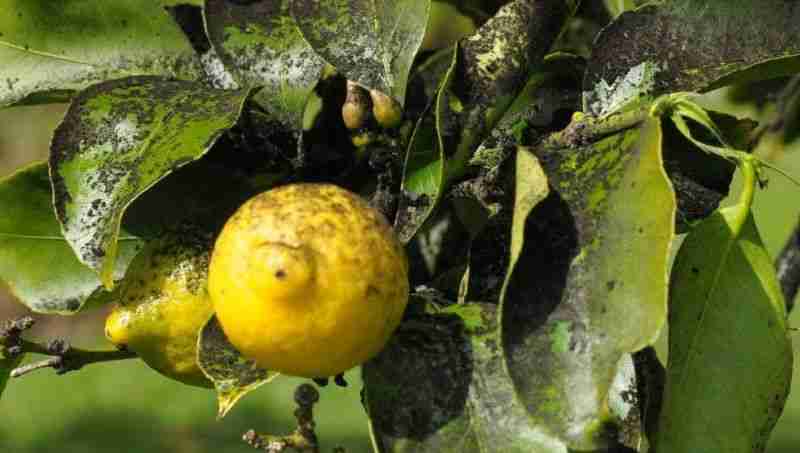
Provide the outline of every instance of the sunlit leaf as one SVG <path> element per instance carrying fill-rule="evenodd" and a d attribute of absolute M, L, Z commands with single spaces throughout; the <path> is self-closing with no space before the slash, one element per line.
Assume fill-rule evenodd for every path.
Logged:
<path fill-rule="evenodd" d="M 274 1 L 267 0 L 244 3 L 228 0 L 207 0 L 204 11 L 205 22 L 211 43 L 224 64 L 234 75 L 241 86 L 264 86 L 255 96 L 255 100 L 286 126 L 296 131 L 301 130 L 304 110 L 310 95 L 316 84 L 325 63 L 304 39 L 289 11 L 289 0 Z"/>
<path fill-rule="evenodd" d="M 247 91 L 212 90 L 192 82 L 172 81 L 150 77 L 134 77 L 94 85 L 77 96 L 55 133 L 51 147 L 50 165 L 56 211 L 65 237 L 82 262 L 98 273 L 105 287 L 112 287 L 111 265 L 117 255 L 117 243 L 122 216 L 129 204 L 163 177 L 206 153 L 220 135 L 237 122 Z"/>
<path fill-rule="evenodd" d="M 655 441 L 655 451 L 674 453 L 705 451 L 755 453 L 764 451 L 771 431 L 782 411 L 790 388 L 793 355 L 787 327 L 785 304 L 771 259 L 765 248 L 752 217 L 748 200 L 723 209 L 696 225 L 680 248 L 671 274 L 669 356 L 665 393 Z M 751 178 L 745 177 L 745 191 L 752 193 L 754 183 L 751 169 Z"/>
<path fill-rule="evenodd" d="M 243 396 L 262 385 L 269 382 L 280 374 L 259 368 L 254 361 L 244 358 L 227 339 L 216 317 L 214 315 L 201 330 L 198 342 L 198 364 L 204 373 L 214 384 L 218 397 L 218 418 L 224 417 Z"/>
<path fill-rule="evenodd" d="M 659 119 L 649 119 L 640 126 L 605 138 L 595 143 L 565 150 L 534 149 L 550 181 L 550 196 L 537 204 L 525 222 L 526 239 L 506 288 L 502 314 L 503 344 L 507 366 L 518 393 L 537 425 L 542 426 L 574 450 L 589 451 L 607 448 L 617 442 L 613 430 L 602 430 L 602 426 L 620 424 L 609 408 L 610 388 L 623 358 L 655 341 L 666 318 L 668 254 L 674 231 L 675 197 L 663 169 L 661 124 Z"/>
<path fill-rule="evenodd" d="M 290 0 L 293 14 L 305 38 L 319 55 L 338 69 L 347 79 L 352 80 L 367 88 L 375 89 L 390 96 L 400 104 L 404 104 L 408 75 L 415 56 L 423 40 L 430 8 L 430 0 Z"/>
<path fill-rule="evenodd" d="M 61 2 L 56 6 L 49 0 L 0 0 L 0 107 L 24 101 L 28 103 L 62 102 L 73 93 L 100 81 L 134 75 L 159 75 L 190 80 L 200 80 L 202 73 L 198 58 L 185 35 L 164 9 L 165 5 L 175 3 L 158 0 L 97 0 Z"/>
<path fill-rule="evenodd" d="M 509 264 L 506 272 L 500 297 L 501 301 L 505 299 L 505 294 L 513 272 L 524 246 L 525 238 L 525 225 L 530 212 L 543 200 L 549 195 L 549 189 L 547 177 L 538 160 L 527 148 L 519 148 L 516 153 L 515 190 L 511 230 L 511 238 L 509 248 Z"/>

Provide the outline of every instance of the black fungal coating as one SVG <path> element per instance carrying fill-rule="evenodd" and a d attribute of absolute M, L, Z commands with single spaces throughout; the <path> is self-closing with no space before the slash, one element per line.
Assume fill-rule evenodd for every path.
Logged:
<path fill-rule="evenodd" d="M 414 318 L 414 322 L 401 325 L 384 350 L 376 357 L 363 365 L 362 370 L 366 393 L 367 412 L 370 414 L 375 431 L 381 435 L 398 438 L 409 438 L 421 441 L 464 413 L 472 374 L 472 363 L 460 317 L 421 315 Z"/>
<path fill-rule="evenodd" d="M 236 349 L 228 340 L 216 318 L 212 317 L 201 331 L 200 336 L 198 355 L 198 364 L 208 378 L 216 384 L 222 383 L 226 384 L 234 390 L 246 391 L 248 387 L 256 385 L 262 381 L 269 378 L 269 372 L 256 366 L 253 361 L 244 359 Z"/>
<path fill-rule="evenodd" d="M 156 158 L 150 147 L 142 148 L 143 143 L 156 148 L 172 140 L 176 145 L 168 151 L 174 152 L 185 142 L 180 137 L 181 131 L 192 129 L 195 120 L 213 118 L 235 118 L 239 113 L 241 92 L 231 92 L 227 97 L 211 90 L 200 90 L 197 83 L 146 76 L 137 76 L 97 84 L 86 89 L 73 101 L 63 121 L 55 131 L 51 146 L 50 164 L 56 214 L 63 225 L 68 240 L 80 240 L 84 243 L 79 251 L 80 258 L 95 269 L 100 268 L 107 255 L 108 244 L 116 240 L 115 222 L 129 203 L 154 182 L 196 158 L 212 145 L 224 130 L 224 126 L 212 133 L 199 149 L 191 146 L 191 155 L 181 154 Z M 73 185 L 81 183 L 92 195 L 87 196 L 70 193 L 61 171 L 65 166 L 77 162 L 94 168 L 84 170 L 86 181 L 70 181 Z M 92 207 L 79 218 L 74 218 L 67 210 L 76 210 L 78 204 L 88 204 Z M 130 136 L 121 136 L 117 129 L 132 121 L 134 129 Z M 98 158 L 90 155 L 105 146 L 110 146 L 113 152 Z M 91 106 L 93 102 L 109 111 L 101 113 Z M 155 132 L 155 127 L 159 132 L 154 140 L 146 134 Z M 168 105 L 170 110 L 169 116 L 160 111 Z M 168 122 L 168 128 L 161 127 L 160 121 Z M 153 170 L 148 173 L 141 170 L 146 167 Z"/>
<path fill-rule="evenodd" d="M 514 1 L 505 6 L 492 18 L 480 28 L 476 34 L 464 41 L 462 47 L 463 63 L 459 67 L 464 76 L 456 79 L 464 81 L 463 92 L 469 104 L 492 106 L 498 96 L 518 92 L 524 83 L 528 73 L 527 67 L 541 60 L 559 34 L 568 14 L 567 2 L 559 0 L 539 0 L 535 1 Z M 495 55 L 497 44 L 507 52 L 502 55 Z M 487 58 L 495 60 L 487 66 L 481 65 L 481 60 Z"/>
<path fill-rule="evenodd" d="M 233 2 L 226 0 L 212 0 L 205 3 L 206 27 L 211 45 L 226 67 L 230 69 L 239 83 L 248 86 L 263 86 L 262 92 L 253 97 L 279 123 L 290 130 L 299 132 L 301 128 L 305 103 L 294 99 L 291 107 L 281 100 L 284 96 L 297 97 L 299 92 L 311 93 L 319 78 L 325 63 L 303 39 L 299 29 L 285 26 L 289 17 L 288 1 L 267 1 Z M 229 41 L 231 27 L 250 36 L 248 43 L 243 46 L 236 41 Z M 280 78 L 275 77 L 276 73 L 282 74 Z"/>
<path fill-rule="evenodd" d="M 662 6 L 650 5 L 622 15 L 597 37 L 584 81 L 584 91 L 591 91 L 600 80 L 611 83 L 642 62 L 649 61 L 663 66 L 656 76 L 655 94 L 680 91 L 706 91 L 711 83 L 731 73 L 771 58 L 798 52 L 796 25 L 800 19 L 800 10 L 795 2 L 770 2 L 769 8 L 777 8 L 774 12 L 759 16 L 768 22 L 754 27 L 751 16 L 746 11 L 734 12 L 730 8 L 741 8 L 745 2 L 737 2 L 737 6 L 730 6 L 725 2 L 691 11 L 680 11 L 684 6 L 675 3 L 676 11 L 671 11 L 671 3 L 667 2 Z"/>

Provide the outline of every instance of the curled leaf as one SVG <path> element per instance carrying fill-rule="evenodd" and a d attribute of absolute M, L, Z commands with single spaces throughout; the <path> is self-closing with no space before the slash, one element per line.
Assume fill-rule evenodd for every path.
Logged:
<path fill-rule="evenodd" d="M 234 75 L 241 86 L 264 86 L 253 98 L 283 124 L 296 131 L 302 130 L 303 114 L 310 95 L 320 76 L 325 63 L 304 39 L 290 14 L 288 0 L 268 0 L 243 3 L 229 0 L 207 0 L 204 10 L 205 23 L 211 43 L 224 64 Z"/>
<path fill-rule="evenodd" d="M 133 77 L 94 85 L 76 97 L 54 135 L 51 146 L 50 166 L 56 212 L 65 237 L 82 263 L 99 273 L 100 279 L 107 288 L 113 287 L 112 267 L 117 255 L 119 231 L 124 212 L 133 201 L 158 181 L 178 168 L 204 155 L 220 135 L 237 122 L 248 91 L 213 90 L 196 83 L 148 77 Z"/>
<path fill-rule="evenodd" d="M 660 119 L 648 119 L 640 126 L 620 132 L 594 143 L 567 150 L 534 149 L 549 179 L 550 193 L 527 217 L 525 227 L 526 238 L 504 293 L 502 319 L 504 358 L 518 394 L 536 423 L 544 426 L 572 449 L 588 451 L 608 448 L 616 442 L 614 431 L 601 428 L 620 424 L 609 408 L 612 383 L 623 358 L 655 341 L 666 318 L 667 270 L 670 243 L 674 235 L 675 197 L 663 168 L 661 152 L 662 138 Z"/>
<path fill-rule="evenodd" d="M 423 39 L 430 9 L 430 0 L 346 0 L 333 2 L 326 0 L 290 0 L 292 13 L 304 36 L 318 54 L 334 66 L 348 79 L 352 80 L 369 89 L 375 89 L 392 97 L 399 105 L 404 105 L 406 86 L 411 66 Z"/>
<path fill-rule="evenodd" d="M 216 317 L 212 317 L 201 330 L 198 342 L 198 364 L 203 372 L 214 384 L 218 397 L 218 418 L 223 418 L 243 396 L 275 378 L 279 373 L 267 371 L 258 367 L 254 361 L 244 358 L 227 339 Z"/>

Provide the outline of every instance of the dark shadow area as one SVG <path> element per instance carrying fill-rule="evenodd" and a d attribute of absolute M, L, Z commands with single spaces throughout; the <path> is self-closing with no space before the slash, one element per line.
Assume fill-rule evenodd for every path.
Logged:
<path fill-rule="evenodd" d="M 165 8 L 180 27 L 189 40 L 193 48 L 198 54 L 202 54 L 210 50 L 211 46 L 206 36 L 204 28 L 202 9 L 197 6 L 184 4 L 174 6 Z"/>
<path fill-rule="evenodd" d="M 689 223 L 706 217 L 718 207 L 722 199 L 727 196 L 735 168 L 733 163 L 700 150 L 679 132 L 671 121 L 663 121 L 663 152 L 664 166 L 676 192 L 677 200 L 676 224 L 679 231 L 685 230 Z M 697 128 L 692 131 L 698 139 L 713 145 L 716 141 L 704 130 Z"/>
<path fill-rule="evenodd" d="M 407 438 L 421 442 L 456 418 L 463 417 L 473 368 L 472 356 L 461 318 L 454 315 L 437 315 L 419 314 L 405 321 L 382 353 L 365 364 L 361 370 L 367 393 L 368 412 L 371 416 L 375 431 L 382 434 L 382 438 Z"/>
<path fill-rule="evenodd" d="M 525 242 L 508 286 L 503 315 L 503 342 L 512 361 L 516 355 L 514 350 L 525 346 L 526 338 L 541 328 L 561 302 L 566 285 L 571 262 L 578 250 L 578 233 L 575 226 L 575 221 L 566 202 L 551 188 L 550 195 L 538 205 L 529 215 L 526 222 Z M 522 369 L 528 369 L 533 364 L 527 363 Z M 510 363 L 513 378 L 515 367 Z"/>

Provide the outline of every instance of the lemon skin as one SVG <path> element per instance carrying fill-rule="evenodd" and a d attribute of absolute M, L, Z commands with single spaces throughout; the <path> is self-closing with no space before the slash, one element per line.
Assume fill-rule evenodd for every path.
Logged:
<path fill-rule="evenodd" d="M 213 314 L 213 307 L 207 291 L 207 277 L 209 257 L 213 239 L 208 235 L 188 230 L 166 236 L 150 244 L 133 260 L 119 289 L 118 303 L 107 318 L 105 332 L 108 339 L 117 346 L 123 346 L 133 351 L 149 366 L 165 376 L 190 385 L 205 387 L 214 387 L 197 365 L 196 356 L 198 332 Z"/>
<path fill-rule="evenodd" d="M 262 367 L 290 375 L 315 378 L 335 375 L 364 362 L 381 350 L 401 320 L 408 298 L 408 268 L 404 251 L 384 217 L 356 195 L 336 186 L 327 184 L 294 184 L 273 189 L 251 198 L 229 219 L 216 241 L 209 269 L 209 290 L 218 319 L 229 340 L 243 355 L 252 359 Z"/>

